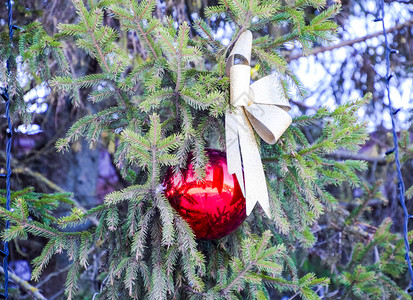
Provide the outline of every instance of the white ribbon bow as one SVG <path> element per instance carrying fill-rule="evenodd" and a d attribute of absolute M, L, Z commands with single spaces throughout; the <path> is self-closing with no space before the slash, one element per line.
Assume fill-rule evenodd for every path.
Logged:
<path fill-rule="evenodd" d="M 234 109 L 229 109 L 225 116 L 227 164 L 229 173 L 236 175 L 243 194 L 246 199 L 246 211 L 248 216 L 258 201 L 269 218 L 271 216 L 266 181 L 259 150 L 255 138 L 253 128 L 266 143 L 274 144 L 291 124 L 292 120 L 287 112 L 290 108 L 289 102 L 284 93 L 280 79 L 274 75 L 267 76 L 250 85 L 250 77 L 251 71 L 250 62 L 252 42 L 252 35 L 251 31 L 244 31 L 236 42 L 228 58 L 226 65 L 226 73 L 230 80 L 230 101 Z M 235 64 L 235 58 L 240 59 L 241 64 Z"/>

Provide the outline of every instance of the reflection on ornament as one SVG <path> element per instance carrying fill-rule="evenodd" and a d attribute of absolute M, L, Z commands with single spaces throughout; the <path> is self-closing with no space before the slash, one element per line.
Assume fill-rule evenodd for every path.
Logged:
<path fill-rule="evenodd" d="M 197 180 L 197 176 L 193 169 L 192 163 L 188 165 L 187 169 L 182 172 L 182 176 L 173 174 L 172 169 L 168 170 L 167 174 L 164 181 L 165 188 L 165 194 L 172 206 L 190 225 L 198 239 L 218 239 L 234 231 L 246 218 L 246 203 L 235 175 L 229 175 L 226 160 L 226 154 L 220 151 L 208 149 L 206 154 L 209 158 L 209 163 L 206 167 L 206 177 L 202 180 Z"/>

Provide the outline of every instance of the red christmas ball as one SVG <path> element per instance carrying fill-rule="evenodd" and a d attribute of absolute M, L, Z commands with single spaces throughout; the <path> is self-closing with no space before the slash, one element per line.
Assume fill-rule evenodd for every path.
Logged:
<path fill-rule="evenodd" d="M 197 180 L 197 176 L 193 169 L 193 165 L 189 163 L 186 170 L 183 170 L 182 175 L 178 174 L 174 175 L 172 169 L 169 169 L 164 180 L 165 190 L 165 194 L 172 206 L 190 225 L 198 239 L 218 239 L 234 231 L 246 218 L 246 203 L 235 174 L 232 175 L 228 173 L 225 153 L 217 150 L 208 149 L 207 152 L 209 159 L 204 180 Z"/>

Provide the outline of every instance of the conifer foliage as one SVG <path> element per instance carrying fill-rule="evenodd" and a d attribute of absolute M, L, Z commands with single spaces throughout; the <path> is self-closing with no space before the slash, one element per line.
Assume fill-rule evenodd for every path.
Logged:
<path fill-rule="evenodd" d="M 268 32 L 269 26 L 288 26 L 290 33 L 280 36 L 261 35 L 253 41 L 253 63 L 258 64 L 260 76 L 275 72 L 282 78 L 285 96 L 306 95 L 280 51 L 287 42 L 298 42 L 307 54 L 314 44 L 331 40 L 338 26 L 329 19 L 339 12 L 339 5 L 333 5 L 324 10 L 322 1 L 296 1 L 289 4 L 273 1 L 220 0 L 218 5 L 207 9 L 207 17 L 224 18 L 233 25 L 234 33 L 228 47 L 216 39 L 206 20 L 196 19 L 191 25 L 187 23 L 177 24 L 173 17 L 157 18 L 153 14 L 157 1 L 113 0 L 92 1 L 72 0 L 78 16 L 77 24 L 59 24 L 59 34 L 50 37 L 36 24 L 29 25 L 16 35 L 20 53 L 31 68 L 40 70 L 41 78 L 59 91 L 68 93 L 75 103 L 79 103 L 79 89 L 89 89 L 88 100 L 97 103 L 107 101 L 111 105 L 96 113 L 88 115 L 77 121 L 56 145 L 58 151 L 68 151 L 71 144 L 80 138 L 86 139 L 92 148 L 98 143 L 104 131 L 113 141 L 119 141 L 115 155 L 115 163 L 131 186 L 107 195 L 103 204 L 85 212 L 77 208 L 67 195 L 40 195 L 28 190 L 13 194 L 14 212 L 0 208 L 1 217 L 11 220 L 13 225 L 2 237 L 9 240 L 37 235 L 49 241 L 34 262 L 33 279 L 38 279 L 54 253 L 66 253 L 71 265 L 65 284 L 67 299 L 75 299 L 82 271 L 91 267 L 92 253 L 101 253 L 98 263 L 102 289 L 94 299 L 269 299 L 269 289 L 307 299 L 318 299 L 317 290 L 329 284 L 329 278 L 319 278 L 313 273 L 301 274 L 294 260 L 294 248 L 299 247 L 312 247 L 316 241 L 313 226 L 325 211 L 337 209 L 337 201 L 325 187 L 348 182 L 357 187 L 361 182 L 355 172 L 366 169 L 366 164 L 357 160 L 336 161 L 328 158 L 328 154 L 338 149 L 357 150 L 367 137 L 365 124 L 357 121 L 357 111 L 369 97 L 342 105 L 332 111 L 321 109 L 313 115 L 298 117 L 276 145 L 263 145 L 261 150 L 267 173 L 273 219 L 268 219 L 258 206 L 237 231 L 217 241 L 198 241 L 188 225 L 173 209 L 163 194 L 162 179 L 168 166 L 179 172 L 186 164 L 190 152 L 195 170 L 202 180 L 207 160 L 205 148 L 212 147 L 223 149 L 224 113 L 228 108 L 229 80 L 225 75 L 225 62 L 227 54 L 241 33 L 246 30 Z M 374 280 L 389 283 L 384 295 L 401 293 L 386 274 L 401 275 L 397 270 L 390 270 L 391 263 L 402 255 L 402 247 L 387 247 L 386 252 L 386 265 L 363 266 L 363 253 L 353 258 L 348 268 L 333 282 L 343 295 L 378 295 L 371 284 Z M 71 74 L 61 48 L 72 42 L 100 64 L 100 72 L 80 77 Z M 135 34 L 146 53 L 143 57 L 132 57 L 122 41 L 130 33 Z M 384 223 L 371 242 L 385 246 L 400 242 L 400 237 L 388 233 L 388 226 Z M 322 130 L 317 140 L 309 142 L 302 129 L 310 124 L 318 124 Z M 60 203 L 71 206 L 71 213 L 56 219 L 52 214 Z M 51 58 L 59 62 L 60 73 L 52 77 L 46 65 Z M 303 9 L 310 6 L 323 11 L 308 22 Z M 119 22 L 118 30 L 103 22 L 106 14 Z M 78 225 L 87 223 L 90 218 L 97 219 L 96 225 L 80 231 Z M 189 37 L 194 29 L 198 35 Z M 364 252 L 372 250 L 369 245 Z"/>

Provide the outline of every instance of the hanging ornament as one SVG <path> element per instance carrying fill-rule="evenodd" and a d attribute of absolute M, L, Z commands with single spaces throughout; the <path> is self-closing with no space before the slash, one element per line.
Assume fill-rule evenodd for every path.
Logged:
<path fill-rule="evenodd" d="M 193 230 L 198 239 L 217 239 L 225 236 L 234 231 L 246 218 L 246 203 L 235 175 L 229 175 L 225 155 L 222 151 L 208 149 L 207 154 L 209 162 L 206 167 L 206 177 L 200 181 L 193 169 L 193 165 L 189 163 L 186 169 L 182 171 L 182 175 L 173 173 L 172 169 L 169 169 L 164 180 L 165 190 L 165 194 L 170 203 L 175 209 L 188 223 Z"/>
<path fill-rule="evenodd" d="M 246 212 L 249 216 L 257 201 L 270 218 L 269 201 L 265 175 L 263 169 L 260 154 L 254 134 L 253 128 L 263 140 L 270 144 L 274 144 L 293 121 L 287 111 L 291 108 L 284 92 L 281 80 L 275 75 L 266 76 L 250 85 L 250 78 L 251 70 L 250 63 L 252 43 L 252 35 L 251 31 L 244 31 L 235 43 L 226 63 L 226 74 L 230 79 L 230 99 L 231 107 L 225 114 L 226 146 L 228 170 L 230 174 L 235 174 L 240 184 L 242 192 L 246 199 Z M 239 59 L 240 63 L 235 65 L 235 58 Z"/>

